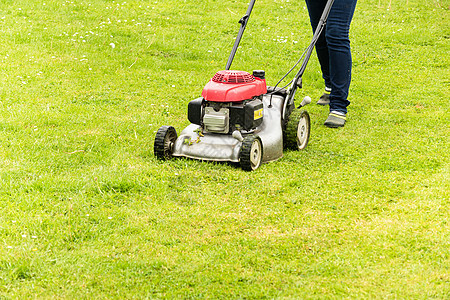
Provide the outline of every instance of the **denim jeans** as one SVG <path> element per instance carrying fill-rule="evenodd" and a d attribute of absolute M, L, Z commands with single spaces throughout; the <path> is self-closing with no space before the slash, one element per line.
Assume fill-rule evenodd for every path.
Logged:
<path fill-rule="evenodd" d="M 325 28 L 316 44 L 316 52 L 319 60 L 324 81 L 326 86 L 331 88 L 330 99 L 330 111 L 335 111 L 347 113 L 347 106 L 351 103 L 347 100 L 351 79 L 351 74 L 352 60 L 350 46 L 349 33 L 350 25 L 355 9 L 357 0 L 335 0 L 330 12 L 328 18 Z M 327 0 L 305 0 L 307 5 L 313 31 L 315 31 L 318 24 Z"/>

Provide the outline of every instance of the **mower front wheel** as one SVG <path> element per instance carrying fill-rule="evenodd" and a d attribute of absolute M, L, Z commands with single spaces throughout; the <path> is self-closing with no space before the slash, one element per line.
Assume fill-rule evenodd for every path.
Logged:
<path fill-rule="evenodd" d="M 263 149 L 261 139 L 256 135 L 249 135 L 244 138 L 239 154 L 240 164 L 243 170 L 248 171 L 252 171 L 257 169 L 261 165 L 263 154 Z"/>
<path fill-rule="evenodd" d="M 155 137 L 154 146 L 154 153 L 157 158 L 163 160 L 167 160 L 172 158 L 173 146 L 177 138 L 177 134 L 175 128 L 171 126 L 163 126 L 158 129 Z"/>
<path fill-rule="evenodd" d="M 287 123 L 285 132 L 284 133 L 285 140 L 284 143 L 286 148 L 296 150 L 303 150 L 307 145 L 309 140 L 310 134 L 310 117 L 307 111 L 303 110 L 299 110 L 295 109 L 292 112 Z"/>

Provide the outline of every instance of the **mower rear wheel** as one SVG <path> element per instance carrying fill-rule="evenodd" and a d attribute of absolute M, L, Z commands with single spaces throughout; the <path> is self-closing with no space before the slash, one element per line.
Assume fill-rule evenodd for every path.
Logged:
<path fill-rule="evenodd" d="M 163 126 L 158 129 L 155 137 L 154 146 L 154 153 L 157 158 L 163 160 L 167 160 L 172 158 L 173 146 L 177 138 L 177 134 L 175 128 L 171 126 Z"/>
<path fill-rule="evenodd" d="M 310 117 L 307 111 L 303 110 L 299 110 L 295 109 L 292 112 L 287 123 L 286 128 L 284 135 L 285 138 L 284 143 L 286 148 L 296 150 L 301 150 L 307 147 L 310 135 Z"/>
<path fill-rule="evenodd" d="M 257 169 L 261 165 L 262 159 L 263 149 L 261 139 L 256 135 L 249 135 L 244 138 L 239 154 L 240 164 L 243 170 L 248 171 L 252 171 Z"/>

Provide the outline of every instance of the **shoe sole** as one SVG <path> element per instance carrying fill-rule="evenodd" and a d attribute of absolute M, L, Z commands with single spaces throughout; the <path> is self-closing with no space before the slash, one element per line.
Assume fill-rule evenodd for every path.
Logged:
<path fill-rule="evenodd" d="M 325 123 L 324 125 L 329 128 L 337 128 L 344 127 L 345 124 L 341 125 L 333 124 Z"/>

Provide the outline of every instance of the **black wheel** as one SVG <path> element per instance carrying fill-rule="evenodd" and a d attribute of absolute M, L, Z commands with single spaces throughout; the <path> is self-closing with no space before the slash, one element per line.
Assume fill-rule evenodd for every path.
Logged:
<path fill-rule="evenodd" d="M 293 110 L 290 116 L 286 126 L 285 133 L 285 139 L 284 143 L 286 148 L 296 150 L 301 150 L 307 147 L 310 135 L 310 117 L 306 110 Z"/>
<path fill-rule="evenodd" d="M 173 146 L 177 138 L 177 134 L 175 128 L 171 126 L 163 126 L 158 129 L 155 137 L 154 146 L 154 153 L 157 158 L 163 160 L 171 159 L 173 151 Z"/>
<path fill-rule="evenodd" d="M 263 151 L 261 139 L 255 135 L 249 135 L 244 138 L 240 151 L 239 157 L 241 166 L 243 170 L 249 171 L 256 170 L 261 164 Z"/>

